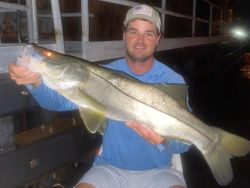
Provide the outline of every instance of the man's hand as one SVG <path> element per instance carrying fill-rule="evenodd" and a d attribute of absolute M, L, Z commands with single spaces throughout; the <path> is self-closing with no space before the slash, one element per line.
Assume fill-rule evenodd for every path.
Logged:
<path fill-rule="evenodd" d="M 127 120 L 126 125 L 131 128 L 141 136 L 149 142 L 153 144 L 160 144 L 166 141 L 163 137 L 158 134 L 151 129 L 143 127 L 140 123 L 130 120 L 132 121 L 128 121 Z"/>
<path fill-rule="evenodd" d="M 35 88 L 36 87 L 41 83 L 41 78 L 40 74 L 36 73 L 33 72 L 27 69 L 27 68 L 23 66 L 19 66 L 13 63 L 8 66 L 8 71 L 11 79 L 15 81 L 18 85 L 28 84 L 32 84 Z"/>

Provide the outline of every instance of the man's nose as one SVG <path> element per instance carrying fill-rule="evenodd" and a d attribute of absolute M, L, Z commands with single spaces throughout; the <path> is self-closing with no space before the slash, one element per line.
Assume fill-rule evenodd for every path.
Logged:
<path fill-rule="evenodd" d="M 145 39 L 145 34 L 143 33 L 138 33 L 137 40 L 140 41 L 144 41 Z"/>

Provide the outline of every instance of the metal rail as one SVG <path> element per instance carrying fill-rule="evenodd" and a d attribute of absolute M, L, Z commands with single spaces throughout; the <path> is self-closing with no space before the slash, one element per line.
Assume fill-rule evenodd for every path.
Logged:
<path fill-rule="evenodd" d="M 81 12 L 61 13 L 59 5 L 59 0 L 51 0 L 52 15 L 49 14 L 45 15 L 38 15 L 37 12 L 36 0 L 26 0 L 26 5 L 17 4 L 0 2 L 0 11 L 27 11 L 28 33 L 28 42 L 38 44 L 43 41 L 39 41 L 38 22 L 38 17 L 53 17 L 55 34 L 56 44 L 56 50 L 64 53 L 66 48 L 64 46 L 66 42 L 63 36 L 62 17 L 81 17 L 82 31 L 82 38 L 81 40 L 75 49 L 81 49 L 81 54 L 76 56 L 80 57 L 91 60 L 103 60 L 109 58 L 115 58 L 119 57 L 123 55 L 121 44 L 120 45 L 121 41 L 108 41 L 112 46 L 114 42 L 115 44 L 114 48 L 106 49 L 111 46 L 109 45 L 104 48 L 102 46 L 103 43 L 107 42 L 107 41 L 103 42 L 95 42 L 89 41 L 89 0 L 80 0 L 81 4 Z M 188 15 L 175 12 L 174 11 L 166 10 L 166 6 L 167 0 L 162 0 L 160 7 L 154 7 L 161 13 L 162 23 L 162 27 L 163 35 L 164 37 L 165 20 L 164 22 L 166 16 L 171 16 L 191 20 L 192 22 L 191 38 L 196 40 L 200 40 L 196 36 L 195 30 L 197 21 L 203 23 L 208 24 L 209 28 L 209 35 L 205 37 L 207 42 L 214 41 L 216 37 L 212 37 L 212 27 L 214 24 L 218 24 L 218 22 L 213 21 L 214 8 L 220 10 L 220 34 L 222 34 L 223 23 L 223 13 L 224 9 L 214 4 L 208 0 L 202 0 L 210 5 L 210 14 L 209 19 L 205 19 L 197 17 L 196 12 L 197 5 L 197 1 L 193 0 L 193 10 L 192 15 Z M 126 0 L 99 0 L 105 2 L 130 7 L 138 5 L 139 3 Z M 182 44 L 188 39 L 184 38 L 176 38 L 177 42 L 180 43 L 179 40 L 183 40 Z M 92 57 L 93 53 L 89 51 L 99 51 L 100 53 L 95 53 L 94 56 L 96 57 Z M 164 42 L 169 40 L 171 41 L 173 40 L 168 38 L 163 40 Z M 20 36 L 18 38 L 18 42 L 21 43 Z M 163 50 L 162 46 L 167 46 L 165 45 L 161 45 L 160 49 Z M 101 53 L 103 53 L 103 57 L 99 57 Z M 169 46 L 165 49 L 171 49 Z M 192 44 L 196 45 L 197 41 Z M 72 41 L 70 44 L 74 44 Z M 182 47 L 182 45 L 176 47 Z M 117 54 L 117 49 L 119 51 Z M 219 41 L 224 40 L 220 39 Z"/>

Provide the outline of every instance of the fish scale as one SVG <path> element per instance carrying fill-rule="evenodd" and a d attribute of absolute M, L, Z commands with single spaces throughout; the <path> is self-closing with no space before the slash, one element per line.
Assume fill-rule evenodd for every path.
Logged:
<path fill-rule="evenodd" d="M 90 70 L 101 79 L 96 83 L 96 88 L 99 85 L 111 83 L 113 90 L 107 96 L 103 97 L 104 101 L 111 96 L 113 96 L 112 99 L 117 98 L 117 96 L 126 95 L 119 98 L 121 104 L 116 104 L 119 105 L 125 104 L 128 105 L 127 101 L 131 101 L 131 99 L 136 100 L 135 103 L 145 103 L 145 108 L 148 106 L 154 108 L 153 110 L 159 109 L 160 111 L 165 112 L 174 116 L 178 115 L 177 119 L 181 119 L 186 122 L 190 126 L 197 129 L 201 134 L 208 135 L 213 135 L 213 130 L 209 128 L 208 129 L 204 129 L 205 124 L 200 121 L 196 118 L 194 119 L 192 114 L 187 111 L 185 111 L 179 107 L 177 103 L 167 96 L 162 92 L 148 84 L 140 83 L 139 80 L 137 84 L 134 79 L 125 79 L 120 77 L 120 75 L 117 76 L 117 73 L 109 72 L 109 74 L 105 73 L 102 71 L 96 71 Z M 147 127 L 153 127 L 151 122 L 145 122 L 144 117 L 140 122 L 147 124 Z M 150 112 L 144 116 L 148 117 L 152 113 Z M 139 110 L 134 107 L 129 107 L 135 109 L 134 112 Z M 114 103 L 112 100 L 106 103 Z M 105 86 L 106 89 L 111 87 Z M 111 77 L 113 79 L 106 80 Z M 102 84 L 100 84 L 100 80 L 101 80 L 102 80 Z M 203 128 L 200 124 L 204 125 Z M 115 93 L 115 96 L 111 95 Z M 126 98 L 127 95 L 130 98 Z M 168 98 L 165 101 L 164 98 Z M 100 97 L 96 97 L 97 99 Z M 99 90 L 103 91 L 102 89 Z M 91 92 L 94 93 L 96 92 Z M 161 119 L 163 118 L 158 118 Z"/>

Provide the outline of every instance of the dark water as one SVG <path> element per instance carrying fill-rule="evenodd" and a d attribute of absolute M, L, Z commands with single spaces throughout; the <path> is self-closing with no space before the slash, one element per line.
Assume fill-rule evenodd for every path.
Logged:
<path fill-rule="evenodd" d="M 246 138 L 250 140 L 250 79 L 241 76 L 240 72 L 240 68 L 244 62 L 241 55 L 249 49 L 241 49 L 234 54 L 235 55 L 223 58 L 220 56 L 209 62 L 204 62 L 202 66 L 192 65 L 191 67 L 180 65 L 178 70 L 183 74 L 190 86 L 189 94 L 190 96 L 190 103 L 194 114 L 209 125 L 218 127 Z M 221 187 L 230 188 L 250 188 L 250 155 L 236 158 L 231 159 L 234 177 L 232 182 L 226 186 L 219 186 L 213 177 L 207 164 L 198 150 L 193 146 L 190 151 L 182 155 L 182 159 L 184 168 L 184 174 L 189 188 L 217 188 Z"/>
<path fill-rule="evenodd" d="M 250 88 L 250 81 L 240 76 L 241 75 L 232 75 L 221 75 L 221 77 L 215 79 L 209 78 L 202 83 L 193 86 L 190 96 L 192 101 L 191 102 L 195 114 L 210 125 L 218 127 L 246 138 L 250 140 Z M 206 163 L 201 155 L 196 148 L 192 148 L 189 152 L 183 154 L 184 172 L 188 186 L 192 188 L 209 187 L 221 187 L 215 181 L 210 172 Z M 250 175 L 249 171 L 250 167 L 250 155 L 245 157 L 235 158 L 231 160 L 233 169 L 234 177 L 233 181 L 226 187 L 231 188 L 246 188 L 250 187 Z"/>

